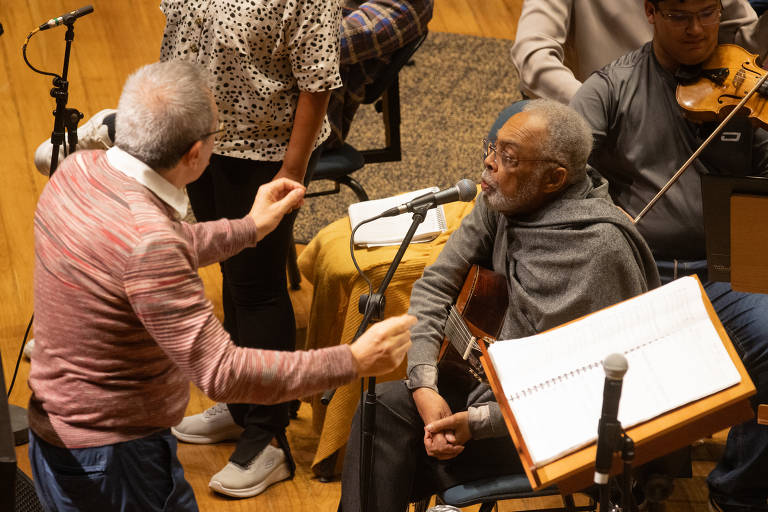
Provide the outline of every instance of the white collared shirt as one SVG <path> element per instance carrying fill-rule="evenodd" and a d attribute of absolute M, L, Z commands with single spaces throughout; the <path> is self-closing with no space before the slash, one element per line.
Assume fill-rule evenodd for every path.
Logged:
<path fill-rule="evenodd" d="M 134 179 L 154 193 L 159 198 L 174 209 L 182 220 L 187 215 L 188 199 L 183 189 L 177 188 L 158 173 L 141 161 L 116 146 L 106 151 L 107 159 L 112 166 L 124 174 Z"/>

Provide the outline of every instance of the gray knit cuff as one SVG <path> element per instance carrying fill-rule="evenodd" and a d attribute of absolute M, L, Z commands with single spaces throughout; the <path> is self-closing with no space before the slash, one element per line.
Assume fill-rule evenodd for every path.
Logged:
<path fill-rule="evenodd" d="M 418 388 L 426 387 L 438 392 L 437 383 L 438 372 L 436 366 L 425 364 L 420 364 L 411 368 L 406 383 L 406 385 L 409 390 L 414 390 Z"/>
<path fill-rule="evenodd" d="M 468 418 L 470 431 L 474 439 L 494 438 L 509 435 L 499 407 L 497 403 L 494 402 L 476 406 L 470 406 L 468 409 Z"/>

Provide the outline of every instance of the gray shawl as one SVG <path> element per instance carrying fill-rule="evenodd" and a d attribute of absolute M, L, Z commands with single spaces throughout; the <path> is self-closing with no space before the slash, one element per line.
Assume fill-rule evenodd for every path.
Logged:
<path fill-rule="evenodd" d="M 658 273 L 651 252 L 629 218 L 610 201 L 607 181 L 594 174 L 570 186 L 558 197 L 536 212 L 525 216 L 509 217 L 488 209 L 483 196 L 450 239 L 434 264 L 426 268 L 422 277 L 413 286 L 409 312 L 419 319 L 412 331 L 413 345 L 408 354 L 408 384 L 410 388 L 429 387 L 437 390 L 437 357 L 442 341 L 448 306 L 454 302 L 471 265 L 479 264 L 507 276 L 509 302 L 500 339 L 519 338 L 535 334 L 642 293 L 659 285 Z M 497 404 L 479 403 L 492 397 L 486 388 L 477 390 L 469 399 L 470 425 L 475 438 L 507 435 Z"/>

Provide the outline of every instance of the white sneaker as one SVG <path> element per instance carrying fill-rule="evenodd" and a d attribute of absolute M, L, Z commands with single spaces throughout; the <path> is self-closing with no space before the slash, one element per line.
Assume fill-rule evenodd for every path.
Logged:
<path fill-rule="evenodd" d="M 186 417 L 176 426 L 171 428 L 171 431 L 176 438 L 183 442 L 197 444 L 209 444 L 227 440 L 238 440 L 244 429 L 236 424 L 225 403 L 218 403 L 201 413 Z"/>
<path fill-rule="evenodd" d="M 95 114 L 86 122 L 78 127 L 77 131 L 78 141 L 75 151 L 86 149 L 108 149 L 114 145 L 114 141 L 109 137 L 108 128 L 103 122 L 105 117 L 116 112 L 116 109 L 104 109 Z M 39 172 L 47 176 L 50 174 L 50 163 L 53 147 L 50 138 L 41 143 L 35 151 L 34 160 L 35 165 Z M 59 147 L 59 163 L 64 159 L 64 153 L 63 146 Z"/>
<path fill-rule="evenodd" d="M 224 468 L 214 475 L 209 483 L 209 487 L 214 491 L 228 496 L 242 498 L 255 496 L 261 493 L 271 484 L 290 478 L 290 470 L 283 450 L 268 444 L 262 452 L 251 461 L 248 466 L 244 468 L 236 463 L 228 462 Z"/>

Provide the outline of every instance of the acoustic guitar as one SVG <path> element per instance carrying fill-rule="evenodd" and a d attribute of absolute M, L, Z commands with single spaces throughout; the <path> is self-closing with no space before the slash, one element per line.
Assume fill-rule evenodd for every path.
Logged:
<path fill-rule="evenodd" d="M 479 382 L 487 382 L 479 357 L 481 353 L 476 341 L 480 338 L 487 343 L 494 342 L 500 333 L 508 303 L 508 298 L 506 278 L 502 275 L 474 264 L 469 271 L 455 304 L 449 307 L 449 314 L 444 331 L 445 336 L 438 358 L 438 368 L 440 380 L 449 379 L 452 384 L 468 390 Z"/>

